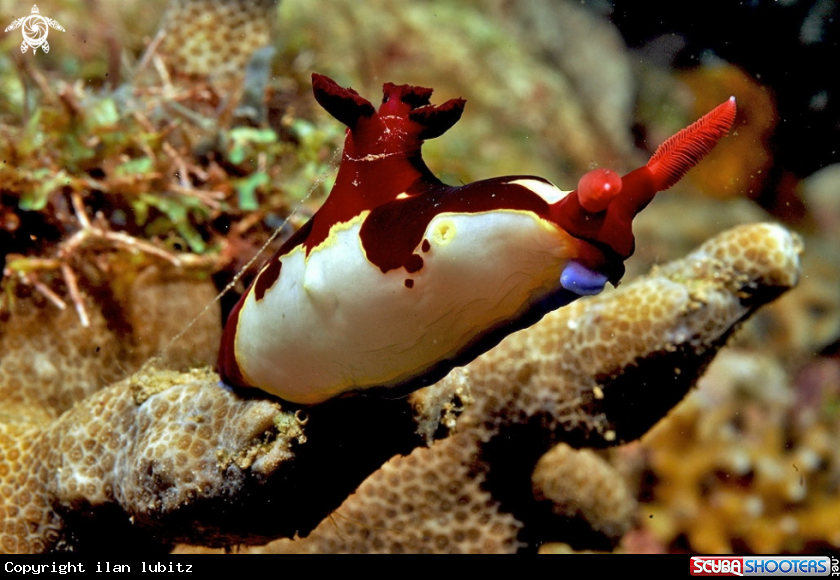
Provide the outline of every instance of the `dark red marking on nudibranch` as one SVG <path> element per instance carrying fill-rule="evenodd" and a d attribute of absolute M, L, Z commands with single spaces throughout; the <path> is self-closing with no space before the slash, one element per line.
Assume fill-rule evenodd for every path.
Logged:
<path fill-rule="evenodd" d="M 265 292 L 275 284 L 280 275 L 281 265 L 279 258 L 285 255 L 306 240 L 312 227 L 312 220 L 310 220 L 289 238 L 272 257 L 260 271 L 254 283 L 255 297 L 257 301 L 261 300 L 264 296 Z"/>
<path fill-rule="evenodd" d="M 442 184 L 429 187 L 423 194 L 396 200 L 373 208 L 361 228 L 360 235 L 368 260 L 383 272 L 403 268 L 409 269 L 415 256 L 414 251 L 421 242 L 431 220 L 442 213 L 480 213 L 503 209 L 529 211 L 547 219 L 549 206 L 545 200 L 532 191 L 518 184 L 508 183 L 521 178 L 515 176 L 477 182 L 458 187 L 447 186 Z"/>
<path fill-rule="evenodd" d="M 240 313 L 245 301 L 247 291 L 243 296 L 236 304 L 229 314 L 225 325 L 222 334 L 217 362 L 218 372 L 223 382 L 228 385 L 235 386 L 249 386 L 248 382 L 243 375 L 235 354 L 235 341 Z"/>
<path fill-rule="evenodd" d="M 267 266 L 260 271 L 254 283 L 254 289 L 255 299 L 258 301 L 262 300 L 267 290 L 278 280 L 282 265 L 281 261 L 275 255 L 269 262 Z"/>
<path fill-rule="evenodd" d="M 424 239 L 421 246 L 421 250 L 425 253 L 429 252 L 431 248 L 430 242 L 426 239 Z"/>
<path fill-rule="evenodd" d="M 405 287 L 410 289 L 414 287 L 414 280 L 412 279 L 406 279 L 404 282 Z"/>
<path fill-rule="evenodd" d="M 402 264 L 402 265 L 408 273 L 415 273 L 421 270 L 424 263 L 423 258 L 413 253 L 407 257 L 407 258 Z M 383 273 L 387 271 L 383 269 Z"/>

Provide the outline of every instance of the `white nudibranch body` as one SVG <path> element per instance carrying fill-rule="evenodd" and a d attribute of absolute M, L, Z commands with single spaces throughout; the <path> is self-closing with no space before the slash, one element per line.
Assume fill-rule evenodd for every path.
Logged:
<path fill-rule="evenodd" d="M 573 239 L 550 223 L 526 211 L 497 211 L 472 214 L 442 213 L 431 219 L 414 254 L 422 256 L 423 266 L 411 274 L 402 269 L 383 272 L 368 260 L 360 240 L 360 228 L 369 211 L 333 229 L 329 237 L 306 256 L 303 245 L 278 258 L 282 265 L 277 279 L 258 301 L 253 287 L 248 293 L 240 311 L 234 347 L 241 375 L 249 383 L 289 401 L 305 404 L 318 403 L 344 393 L 374 387 L 414 385 L 414 378 L 439 368 L 445 374 L 478 341 L 494 329 L 511 324 L 556 288 L 567 259 L 574 251 Z"/>

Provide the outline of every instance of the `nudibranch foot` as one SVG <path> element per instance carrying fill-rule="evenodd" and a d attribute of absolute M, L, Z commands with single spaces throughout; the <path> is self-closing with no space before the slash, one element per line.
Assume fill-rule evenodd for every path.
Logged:
<path fill-rule="evenodd" d="M 560 279 L 560 283 L 562 287 L 580 296 L 589 296 L 599 294 L 604 288 L 608 280 L 604 274 L 591 270 L 576 261 L 570 261 L 564 269 Z"/>
<path fill-rule="evenodd" d="M 314 98 L 329 112 L 348 127 L 342 159 L 334 187 L 322 207 L 265 265 L 229 316 L 220 347 L 219 374 L 228 385 L 257 387 L 295 404 L 315 404 L 351 392 L 390 388 L 403 393 L 437 381 L 456 366 L 465 365 L 512 333 L 534 323 L 547 313 L 583 296 L 600 293 L 607 281 L 618 284 L 633 248 L 632 219 L 660 190 L 669 187 L 714 146 L 734 122 L 735 101 L 725 103 L 666 142 L 647 165 L 624 176 L 599 168 L 582 177 L 577 191 L 562 191 L 545 179 L 531 176 L 498 177 L 457 187 L 444 184 L 426 167 L 421 155 L 422 141 L 440 136 L 460 119 L 466 101 L 454 98 L 438 106 L 430 104 L 432 89 L 385 83 L 379 109 L 352 89 L 343 87 L 323 75 L 313 75 Z"/>

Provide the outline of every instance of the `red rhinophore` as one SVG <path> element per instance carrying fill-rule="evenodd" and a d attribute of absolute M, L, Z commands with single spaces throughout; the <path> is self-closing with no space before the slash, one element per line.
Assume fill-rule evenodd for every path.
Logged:
<path fill-rule="evenodd" d="M 704 157 L 731 128 L 736 116 L 736 104 L 734 96 L 667 140 L 658 148 L 647 164 L 621 177 L 620 192 L 612 198 L 604 209 L 599 202 L 591 206 L 592 191 L 602 188 L 606 178 L 596 170 L 583 177 L 578 190 L 552 206 L 552 219 L 573 235 L 588 241 L 603 244 L 624 259 L 632 255 L 634 248 L 632 229 L 632 219 L 649 204 L 657 192 L 671 187 Z M 597 213 L 590 208 L 601 209 Z"/>

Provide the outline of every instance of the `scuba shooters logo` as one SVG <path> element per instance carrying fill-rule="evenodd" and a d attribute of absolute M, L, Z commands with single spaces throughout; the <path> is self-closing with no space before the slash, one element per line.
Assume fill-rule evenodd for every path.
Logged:
<path fill-rule="evenodd" d="M 690 572 L 692 576 L 840 576 L 840 562 L 837 557 L 819 556 L 692 556 L 690 566 Z"/>
<path fill-rule="evenodd" d="M 691 576 L 743 576 L 743 559 L 739 557 L 691 557 Z"/>

